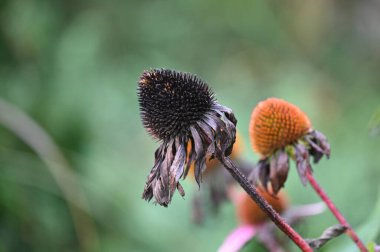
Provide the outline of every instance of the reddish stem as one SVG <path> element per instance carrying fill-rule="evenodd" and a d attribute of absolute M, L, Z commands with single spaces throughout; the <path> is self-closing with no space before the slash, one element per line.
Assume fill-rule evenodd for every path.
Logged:
<path fill-rule="evenodd" d="M 248 181 L 246 177 L 241 172 L 237 167 L 235 162 L 228 157 L 220 157 L 219 159 L 233 177 L 250 196 L 277 226 L 280 230 L 288 236 L 302 251 L 307 252 L 311 252 L 313 251 L 307 242 L 289 225 L 285 221 L 272 207 L 257 191 Z"/>
<path fill-rule="evenodd" d="M 330 210 L 339 222 L 341 224 L 347 228 L 346 232 L 348 236 L 352 239 L 357 246 L 361 252 L 368 252 L 368 250 L 358 236 L 344 217 L 335 205 L 315 179 L 311 171 L 309 171 L 305 174 L 307 174 L 307 178 L 309 182 L 314 189 L 320 197 L 326 204 Z"/>

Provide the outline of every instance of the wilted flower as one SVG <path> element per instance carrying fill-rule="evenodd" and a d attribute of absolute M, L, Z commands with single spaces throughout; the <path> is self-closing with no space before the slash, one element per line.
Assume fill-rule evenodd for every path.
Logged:
<path fill-rule="evenodd" d="M 230 155 L 235 141 L 236 127 L 236 120 L 231 109 L 219 104 L 214 97 L 213 93 L 206 83 L 191 74 L 162 69 L 154 69 L 143 73 L 138 84 L 138 95 L 142 120 L 145 128 L 152 136 L 160 141 L 160 146 L 155 153 L 155 163 L 148 177 L 143 194 L 143 198 L 149 201 L 153 196 L 158 204 L 165 206 L 169 205 L 176 188 L 183 197 L 184 192 L 179 182 L 180 178 L 185 178 L 190 167 L 194 162 L 194 175 L 198 185 L 201 180 L 201 175 L 205 168 L 206 158 L 223 157 Z M 187 148 L 190 142 L 191 148 Z"/>
<path fill-rule="evenodd" d="M 261 155 L 261 159 L 249 178 L 256 183 L 260 182 L 267 190 L 269 181 L 275 195 L 283 187 L 288 175 L 289 165 L 289 158 L 295 160 L 298 173 L 303 184 L 306 185 L 307 181 L 306 173 L 312 171 L 309 159 L 312 156 L 316 164 L 325 154 L 328 158 L 330 154 L 330 146 L 325 136 L 321 133 L 313 129 L 310 121 L 306 114 L 293 104 L 277 98 L 270 98 L 259 103 L 253 110 L 249 127 L 252 146 L 255 151 Z"/>

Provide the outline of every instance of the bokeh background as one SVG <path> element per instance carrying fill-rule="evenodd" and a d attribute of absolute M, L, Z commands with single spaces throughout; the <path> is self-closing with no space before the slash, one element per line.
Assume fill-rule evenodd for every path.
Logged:
<path fill-rule="evenodd" d="M 376 0 L 352 1 L 304 1 L 300 0 L 278 1 L 251 0 L 235 1 L 222 0 L 192 1 L 2 0 L 0 6 L 0 251 L 216 251 L 226 236 L 237 224 L 232 204 L 224 204 L 218 216 L 211 216 L 202 226 L 191 223 L 191 196 L 197 192 L 192 181 L 184 181 L 185 199 L 176 194 L 169 209 L 142 201 L 141 196 L 146 178 L 153 164 L 153 154 L 158 145 L 143 129 L 140 119 L 136 93 L 138 76 L 146 69 L 162 67 L 195 73 L 210 84 L 219 102 L 233 109 L 238 120 L 238 128 L 245 142 L 243 157 L 252 163 L 259 159 L 249 146 L 248 125 L 251 111 L 259 101 L 272 96 L 283 98 L 299 106 L 310 116 L 314 126 L 329 138 L 332 148 L 331 159 L 314 166 L 315 175 L 354 227 L 359 228 L 366 222 L 370 236 L 364 237 L 366 242 L 377 239 L 378 219 L 367 219 L 375 215 L 379 189 L 380 169 L 380 138 L 369 134 L 368 123 L 380 104 L 380 2 Z M 309 187 L 303 188 L 293 166 L 285 187 L 293 205 L 320 201 Z M 317 237 L 325 227 L 337 223 L 327 212 L 307 220 L 299 230 L 307 237 Z M 326 246 L 325 251 L 338 251 L 337 246 L 351 245 L 349 238 L 342 237 Z"/>

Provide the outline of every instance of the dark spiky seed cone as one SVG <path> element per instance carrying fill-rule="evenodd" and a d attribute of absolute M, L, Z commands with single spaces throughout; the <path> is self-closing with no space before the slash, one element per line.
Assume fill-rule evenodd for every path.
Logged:
<path fill-rule="evenodd" d="M 180 178 L 184 179 L 188 173 L 190 166 L 194 163 L 194 177 L 199 186 L 202 174 L 206 167 L 206 157 L 222 159 L 231 154 L 235 139 L 237 122 L 231 109 L 220 104 L 214 99 L 213 94 L 206 83 L 191 74 L 162 69 L 155 69 L 143 72 L 138 84 L 138 96 L 143 124 L 149 133 L 155 138 L 161 141 L 160 146 L 155 153 L 155 163 L 147 179 L 143 194 L 143 198 L 149 201 L 153 198 L 161 205 L 166 206 L 170 203 L 176 189 L 183 196 L 185 192 L 179 182 Z"/>
<path fill-rule="evenodd" d="M 139 80 L 138 93 L 141 115 L 144 126 L 151 135 L 160 140 L 172 138 L 182 134 L 187 134 L 191 126 L 204 117 L 205 113 L 210 110 L 214 100 L 212 92 L 205 83 L 194 75 L 187 73 L 177 72 L 172 70 L 160 69 L 153 69 L 155 70 L 145 71 Z"/>

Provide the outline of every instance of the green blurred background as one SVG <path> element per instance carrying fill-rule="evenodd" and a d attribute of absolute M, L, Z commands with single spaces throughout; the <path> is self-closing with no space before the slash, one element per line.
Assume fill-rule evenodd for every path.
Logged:
<path fill-rule="evenodd" d="M 249 148 L 248 127 L 251 110 L 260 100 L 273 96 L 283 98 L 301 107 L 310 117 L 314 126 L 329 138 L 332 148 L 331 159 L 314 167 L 315 175 L 354 227 L 360 226 L 372 212 L 378 197 L 380 173 L 380 138 L 368 135 L 368 122 L 380 103 L 380 2 L 375 0 L 353 1 L 304 1 L 300 0 L 278 1 L 226 1 L 171 1 L 1 0 L 0 5 L 0 80 L 1 116 L 15 123 L 10 125 L 0 125 L 0 251 L 216 251 L 226 236 L 237 224 L 232 204 L 225 204 L 218 216 L 209 218 L 203 226 L 196 226 L 191 221 L 191 197 L 196 192 L 192 181 L 184 181 L 185 199 L 176 194 L 168 209 L 142 201 L 141 196 L 146 178 L 153 164 L 153 154 L 158 145 L 145 131 L 140 121 L 136 92 L 137 81 L 143 70 L 160 67 L 195 73 L 211 85 L 219 102 L 233 109 L 238 120 L 238 128 L 245 141 L 244 157 L 253 163 L 259 159 Z M 303 188 L 292 165 L 286 188 L 294 205 L 319 201 L 310 187 Z M 307 237 L 316 237 L 325 227 L 337 223 L 328 212 L 307 221 L 301 232 Z M 351 243 L 345 236 L 327 245 L 325 251 L 336 251 L 334 243 Z M 39 131 L 29 119 L 36 121 L 50 137 Z M 54 141 L 58 149 L 54 150 L 49 140 Z"/>

